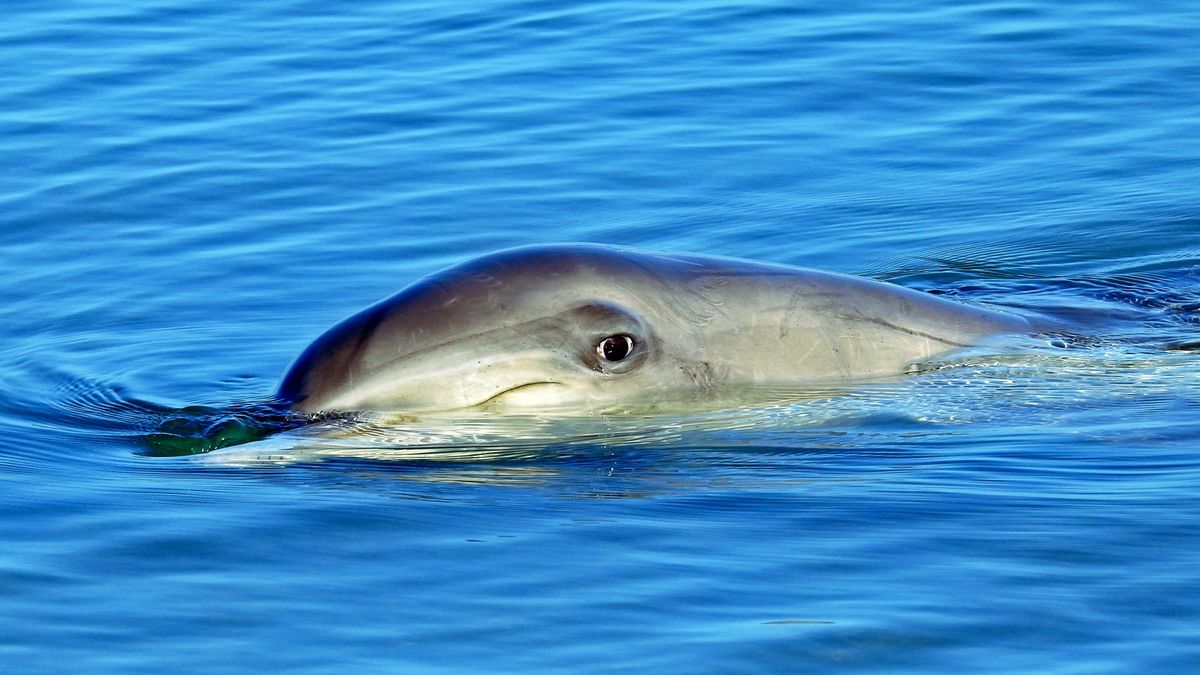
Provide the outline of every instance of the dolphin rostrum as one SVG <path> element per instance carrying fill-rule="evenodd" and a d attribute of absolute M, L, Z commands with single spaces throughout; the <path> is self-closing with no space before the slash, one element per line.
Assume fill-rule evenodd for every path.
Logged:
<path fill-rule="evenodd" d="M 298 411 L 444 411 L 478 407 L 552 408 L 567 406 L 603 406 L 712 397 L 738 387 L 843 383 L 902 374 L 915 363 L 973 344 L 989 335 L 1032 331 L 1024 317 L 967 305 L 887 283 L 789 266 L 718 257 L 662 254 L 590 244 L 519 247 L 471 260 L 425 278 L 332 327 L 302 353 L 283 378 L 277 395 Z"/>

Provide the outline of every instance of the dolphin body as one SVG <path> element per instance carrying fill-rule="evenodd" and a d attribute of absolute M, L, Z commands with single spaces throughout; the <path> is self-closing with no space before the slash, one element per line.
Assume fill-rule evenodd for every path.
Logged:
<path fill-rule="evenodd" d="M 471 260 L 425 278 L 332 327 L 309 346 L 288 369 L 277 396 L 299 412 L 346 411 L 414 412 L 483 409 L 601 408 L 629 404 L 713 398 L 738 387 L 840 384 L 902 374 L 917 363 L 975 343 L 990 335 L 1032 331 L 1024 317 L 962 304 L 891 284 L 795 267 L 712 256 L 663 254 L 589 244 L 518 247 Z"/>

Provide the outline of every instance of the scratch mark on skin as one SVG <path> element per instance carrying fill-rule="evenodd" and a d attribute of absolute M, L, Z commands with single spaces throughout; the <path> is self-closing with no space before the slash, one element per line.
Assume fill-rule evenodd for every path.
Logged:
<path fill-rule="evenodd" d="M 967 344 L 921 331 L 911 329 L 877 318 L 861 317 L 857 317 L 858 319 L 879 325 L 900 332 L 910 335 L 924 338 L 954 347 L 963 348 L 968 346 Z"/>
<path fill-rule="evenodd" d="M 836 364 L 842 377 L 848 379 L 852 376 L 852 371 L 845 359 L 842 350 L 836 341 L 834 341 L 829 333 L 822 331 L 821 336 L 823 341 L 836 360 Z"/>
<path fill-rule="evenodd" d="M 793 323 L 792 318 L 799 308 L 801 299 L 804 294 L 803 289 L 796 289 L 791 294 L 783 314 L 780 326 L 779 338 L 782 340 L 786 338 L 790 332 Z"/>
<path fill-rule="evenodd" d="M 808 349 L 804 353 L 795 358 L 795 363 L 803 363 L 811 355 L 815 352 L 818 346 L 818 343 L 814 341 L 809 344 Z"/>
<path fill-rule="evenodd" d="M 689 283 L 690 292 L 683 297 L 692 299 L 678 303 L 675 307 L 690 325 L 702 328 L 711 324 L 718 315 L 731 322 L 733 318 L 724 308 L 725 302 L 722 295 L 722 290 L 729 282 L 724 279 L 700 278 Z"/>

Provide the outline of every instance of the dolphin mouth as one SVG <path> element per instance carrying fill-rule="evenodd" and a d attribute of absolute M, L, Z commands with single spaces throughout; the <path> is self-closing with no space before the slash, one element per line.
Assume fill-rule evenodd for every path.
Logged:
<path fill-rule="evenodd" d="M 476 404 L 472 407 L 485 406 L 497 402 L 501 399 L 509 396 L 515 393 L 531 393 L 533 389 L 545 386 L 559 386 L 563 383 L 556 381 L 534 381 L 524 383 L 507 388 Z"/>

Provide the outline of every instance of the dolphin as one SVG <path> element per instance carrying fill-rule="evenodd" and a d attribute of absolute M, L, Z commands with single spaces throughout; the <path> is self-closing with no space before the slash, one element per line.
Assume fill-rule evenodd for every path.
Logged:
<path fill-rule="evenodd" d="M 964 304 L 884 282 L 791 266 L 712 256 L 658 253 L 593 244 L 516 247 L 467 261 L 422 279 L 330 328 L 301 353 L 282 379 L 276 396 L 298 412 L 402 412 L 509 409 L 598 408 L 628 403 L 704 399 L 738 387 L 842 384 L 904 374 L 917 364 L 999 334 L 1031 332 L 1031 322 L 1022 316 Z"/>

